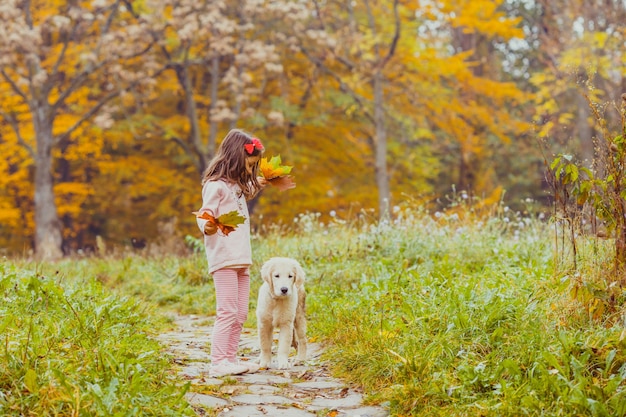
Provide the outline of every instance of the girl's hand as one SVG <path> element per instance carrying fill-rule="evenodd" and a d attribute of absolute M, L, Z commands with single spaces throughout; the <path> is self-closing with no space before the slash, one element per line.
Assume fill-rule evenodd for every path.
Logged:
<path fill-rule="evenodd" d="M 265 178 L 261 176 L 259 176 L 258 178 L 257 176 L 258 183 L 263 187 L 264 187 L 268 184 L 268 180 Z"/>
<path fill-rule="evenodd" d="M 205 225 L 203 230 L 204 234 L 209 236 L 215 234 L 217 231 L 217 225 L 214 223 L 210 221 L 207 221 Z"/>

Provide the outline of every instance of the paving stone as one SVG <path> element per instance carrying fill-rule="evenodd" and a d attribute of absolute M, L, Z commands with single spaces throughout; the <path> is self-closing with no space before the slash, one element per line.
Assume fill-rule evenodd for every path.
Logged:
<path fill-rule="evenodd" d="M 194 385 L 212 387 L 216 387 L 220 386 L 224 384 L 224 380 L 217 378 L 210 378 L 206 377 L 202 376 L 204 377 L 190 379 L 190 382 Z"/>
<path fill-rule="evenodd" d="M 240 385 L 230 385 L 224 384 L 224 385 L 220 387 L 219 391 L 224 394 L 233 395 L 237 395 L 248 391 L 248 386 L 244 384 Z"/>
<path fill-rule="evenodd" d="M 289 404 L 293 402 L 287 398 L 283 396 L 275 395 L 267 395 L 245 394 L 235 396 L 231 397 L 231 401 L 235 403 L 242 404 L 281 404 Z"/>
<path fill-rule="evenodd" d="M 292 407 L 287 408 L 270 405 L 247 405 L 245 406 L 236 406 L 231 409 L 221 411 L 218 415 L 218 417 L 312 417 L 316 416 L 316 414 L 298 408 Z"/>
<path fill-rule="evenodd" d="M 202 362 L 191 362 L 184 366 L 183 366 L 179 372 L 183 375 L 190 378 L 199 377 L 204 375 L 208 375 L 210 368 L 210 364 Z"/>
<path fill-rule="evenodd" d="M 311 381 L 296 383 L 292 383 L 292 387 L 307 390 L 317 390 L 324 389 L 322 390 L 331 389 L 339 389 L 344 387 L 343 383 L 336 381 L 329 381 L 327 380 L 323 381 L 319 381 Z"/>
<path fill-rule="evenodd" d="M 311 404 L 312 406 L 319 407 L 322 409 L 326 408 L 331 409 L 340 409 L 357 407 L 362 404 L 363 396 L 359 394 L 353 394 L 345 397 L 333 398 L 327 398 L 319 397 L 313 400 Z"/>
<path fill-rule="evenodd" d="M 278 387 L 277 387 L 270 385 L 249 385 L 248 390 L 253 394 L 260 395 L 273 394 L 282 390 Z"/>
<path fill-rule="evenodd" d="M 182 349 L 178 349 L 174 351 L 178 357 L 184 354 L 188 355 L 187 356 L 186 359 L 190 361 L 201 361 L 208 360 L 210 356 L 203 352 L 197 351 L 199 350 Z"/>
<path fill-rule="evenodd" d="M 251 374 L 245 374 L 234 376 L 239 381 L 244 382 L 250 384 L 266 384 L 275 385 L 288 384 L 292 382 L 292 380 L 283 376 L 271 374 L 268 374 L 261 372 L 257 373 Z"/>
<path fill-rule="evenodd" d="M 208 407 L 212 408 L 228 406 L 230 404 L 227 400 L 209 395 L 198 393 L 188 393 L 184 394 L 186 399 L 191 405 L 199 405 L 204 407 Z"/>

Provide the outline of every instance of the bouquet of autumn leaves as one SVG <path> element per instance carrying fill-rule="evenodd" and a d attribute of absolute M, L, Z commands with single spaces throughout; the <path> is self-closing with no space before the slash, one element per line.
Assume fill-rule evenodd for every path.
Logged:
<path fill-rule="evenodd" d="M 274 156 L 269 160 L 266 158 L 261 159 L 259 167 L 261 174 L 269 184 L 276 187 L 282 191 L 296 187 L 294 179 L 290 174 L 292 167 L 282 165 L 281 156 Z M 226 236 L 237 228 L 238 225 L 245 222 L 245 217 L 240 215 L 237 210 L 223 214 L 216 218 L 207 212 L 200 213 L 198 212 L 192 212 L 198 217 L 206 220 L 214 224 L 223 235 Z"/>
<path fill-rule="evenodd" d="M 279 155 L 271 158 L 272 159 L 263 158 L 260 160 L 259 169 L 262 175 L 269 184 L 276 187 L 282 191 L 294 188 L 296 186 L 295 181 L 290 174 L 293 167 L 282 165 L 281 157 Z"/>

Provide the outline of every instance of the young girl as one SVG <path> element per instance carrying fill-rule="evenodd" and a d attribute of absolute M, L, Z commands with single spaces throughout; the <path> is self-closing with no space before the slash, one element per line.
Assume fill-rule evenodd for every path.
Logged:
<path fill-rule="evenodd" d="M 210 273 L 214 281 L 217 305 L 217 314 L 212 336 L 210 376 L 217 377 L 258 371 L 259 367 L 255 363 L 245 364 L 237 361 L 236 355 L 243 325 L 247 318 L 250 286 L 249 268 L 252 263 L 251 254 L 249 214 L 246 201 L 255 196 L 265 185 L 264 180 L 257 177 L 259 161 L 264 151 L 264 147 L 259 140 L 240 130 L 231 130 L 223 140 L 215 156 L 203 175 L 202 199 L 203 203 L 198 215 L 207 212 L 216 218 L 223 214 L 236 210 L 240 215 L 245 217 L 245 222 L 237 226 L 235 230 L 226 235 L 219 231 L 214 223 L 198 217 L 197 222 L 204 235 L 204 241 Z"/>

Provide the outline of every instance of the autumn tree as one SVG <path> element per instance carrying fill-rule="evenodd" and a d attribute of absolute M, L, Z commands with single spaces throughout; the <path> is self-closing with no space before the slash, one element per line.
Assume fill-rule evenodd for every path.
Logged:
<path fill-rule="evenodd" d="M 523 31 L 518 27 L 520 19 L 506 14 L 503 8 L 504 1 L 477 1 L 467 2 L 445 1 L 423 7 L 421 11 L 420 41 L 438 45 L 448 45 L 448 52 L 439 55 L 440 63 L 437 72 L 438 85 L 443 87 L 435 99 L 423 104 L 435 111 L 435 116 L 429 118 L 430 126 L 444 139 L 443 158 L 447 154 L 456 159 L 455 175 L 451 179 L 458 188 L 493 202 L 499 201 L 502 189 L 501 181 L 496 177 L 495 150 L 499 145 L 510 146 L 530 131 L 530 126 L 519 108 L 530 100 L 531 96 L 519 89 L 506 74 L 502 64 L 508 50 L 508 42 L 513 38 L 523 39 Z"/>
<path fill-rule="evenodd" d="M 259 125 L 261 120 L 271 123 L 281 118 L 280 113 L 261 105 L 265 87 L 283 71 L 277 49 L 276 39 L 270 39 L 276 22 L 289 22 L 301 15 L 302 7 L 296 3 L 288 1 L 233 1 L 201 2 L 189 0 L 153 0 L 142 17 L 149 25 L 151 34 L 158 43 L 157 58 L 170 70 L 163 75 L 163 88 L 172 91 L 177 87 L 171 82 L 176 83 L 181 94 L 181 100 L 175 103 L 180 113 L 171 115 L 158 127 L 164 139 L 176 142 L 201 174 L 215 152 L 218 135 L 235 126 L 252 128 Z"/>
<path fill-rule="evenodd" d="M 363 208 L 382 214 L 409 195 L 441 194 L 455 182 L 481 193 L 497 195 L 501 180 L 494 173 L 498 155 L 493 148 L 517 150 L 516 141 L 528 127 L 520 121 L 520 110 L 529 98 L 518 90 L 503 67 L 507 40 L 520 35 L 516 20 L 504 15 L 501 2 L 452 2 L 424 3 L 369 0 L 365 2 L 236 1 L 192 2 L 187 0 L 107 1 L 63 5 L 52 2 L 10 3 L 3 16 L 11 25 L 5 35 L 3 60 L 0 87 L 6 98 L 0 106 L 0 149 L 7 156 L 0 164 L 0 214 L 3 245 L 6 231 L 27 233 L 40 223 L 32 196 L 41 187 L 34 178 L 42 175 L 35 161 L 40 134 L 34 119 L 41 113 L 52 127 L 49 142 L 51 195 L 60 219 L 64 244 L 75 249 L 98 233 L 114 245 L 124 245 L 135 232 L 148 238 L 160 236 L 157 225 L 179 218 L 180 233 L 197 233 L 191 211 L 197 209 L 200 175 L 222 135 L 236 125 L 261 136 L 270 155 L 281 154 L 285 163 L 293 166 L 298 186 L 287 195 L 268 189 L 255 202 L 255 213 L 265 221 L 284 221 L 306 211 L 337 211 L 348 216 Z M 32 28 L 36 41 L 25 46 L 10 36 L 14 27 Z M 32 59 L 38 59 L 46 80 L 30 75 Z M 38 200 L 37 207 L 55 208 Z M 26 9 L 34 15 L 29 27 Z M 23 59 L 32 47 L 33 58 Z M 10 246 L 22 246 L 15 238 Z M 46 87 L 40 94 L 37 82 Z"/>
<path fill-rule="evenodd" d="M 92 1 L 70 2 L 46 0 L 7 0 L 0 5 L 0 14 L 3 24 L 0 28 L 0 91 L 5 99 L 0 105 L 0 115 L 10 130 L 4 129 L 2 136 L 5 143 L 19 144 L 25 151 L 33 168 L 34 200 L 33 206 L 35 230 L 34 243 L 37 256 L 44 259 L 55 259 L 62 256 L 62 228 L 57 209 L 59 162 L 74 144 L 86 139 L 76 135 L 84 123 L 93 119 L 105 126 L 110 118 L 104 110 L 111 112 L 114 99 L 133 86 L 138 86 L 150 79 L 157 69 L 145 61 L 141 67 L 129 66 L 149 50 L 153 41 L 141 27 L 141 23 L 134 19 L 123 1 Z"/>
<path fill-rule="evenodd" d="M 557 152 L 563 152 L 564 147 L 579 156 L 590 167 L 596 156 L 595 136 L 600 133 L 594 126 L 594 118 L 585 96 L 595 103 L 620 102 L 620 96 L 626 89 L 625 57 L 621 52 L 626 38 L 622 25 L 626 17 L 626 3 L 616 0 L 597 0 L 551 1 L 543 0 L 535 2 L 523 2 L 517 6 L 527 31 L 528 47 L 521 52 L 532 59 L 527 61 L 533 65 L 528 69 L 533 87 L 537 89 L 537 112 L 535 116 L 538 135 L 545 140 L 546 147 Z M 607 120 L 612 123 L 620 123 L 613 112 L 606 112 Z"/>
<path fill-rule="evenodd" d="M 390 173 L 387 166 L 392 148 L 399 158 L 405 158 L 421 141 L 442 138 L 444 143 L 457 143 L 459 155 L 458 181 L 463 185 L 483 193 L 497 187 L 492 183 L 477 183 L 470 178 L 480 178 L 479 159 L 488 160 L 487 141 L 490 135 L 504 142 L 528 127 L 508 113 L 511 103 L 525 100 L 524 95 L 511 83 L 500 82 L 497 72 L 481 70 L 497 64 L 497 58 L 488 55 L 490 42 L 523 35 L 516 25 L 518 20 L 507 18 L 495 2 L 445 2 L 422 4 L 396 1 L 392 2 L 366 1 L 357 3 L 340 3 L 314 2 L 319 42 L 316 48 L 305 50 L 311 61 L 335 81 L 336 87 L 351 98 L 359 110 L 351 115 L 361 116 L 363 141 L 370 145 L 374 161 L 379 211 L 382 215 L 387 210 L 390 194 Z M 388 143 L 389 129 L 393 129 L 393 143 Z M 456 43 L 459 48 L 448 48 Z"/>
<path fill-rule="evenodd" d="M 386 67 L 394 56 L 401 34 L 401 21 L 399 1 L 385 2 L 367 0 L 359 4 L 347 2 L 343 4 L 313 1 L 317 22 L 308 35 L 318 38 L 318 48 L 311 49 L 303 42 L 302 49 L 312 62 L 336 82 L 338 89 L 349 96 L 359 105 L 364 117 L 372 127 L 364 139 L 370 143 L 374 152 L 376 182 L 378 193 L 378 209 L 381 216 L 388 212 L 390 196 L 389 175 L 387 165 L 387 146 L 386 97 L 390 92 L 383 87 L 387 80 Z"/>

